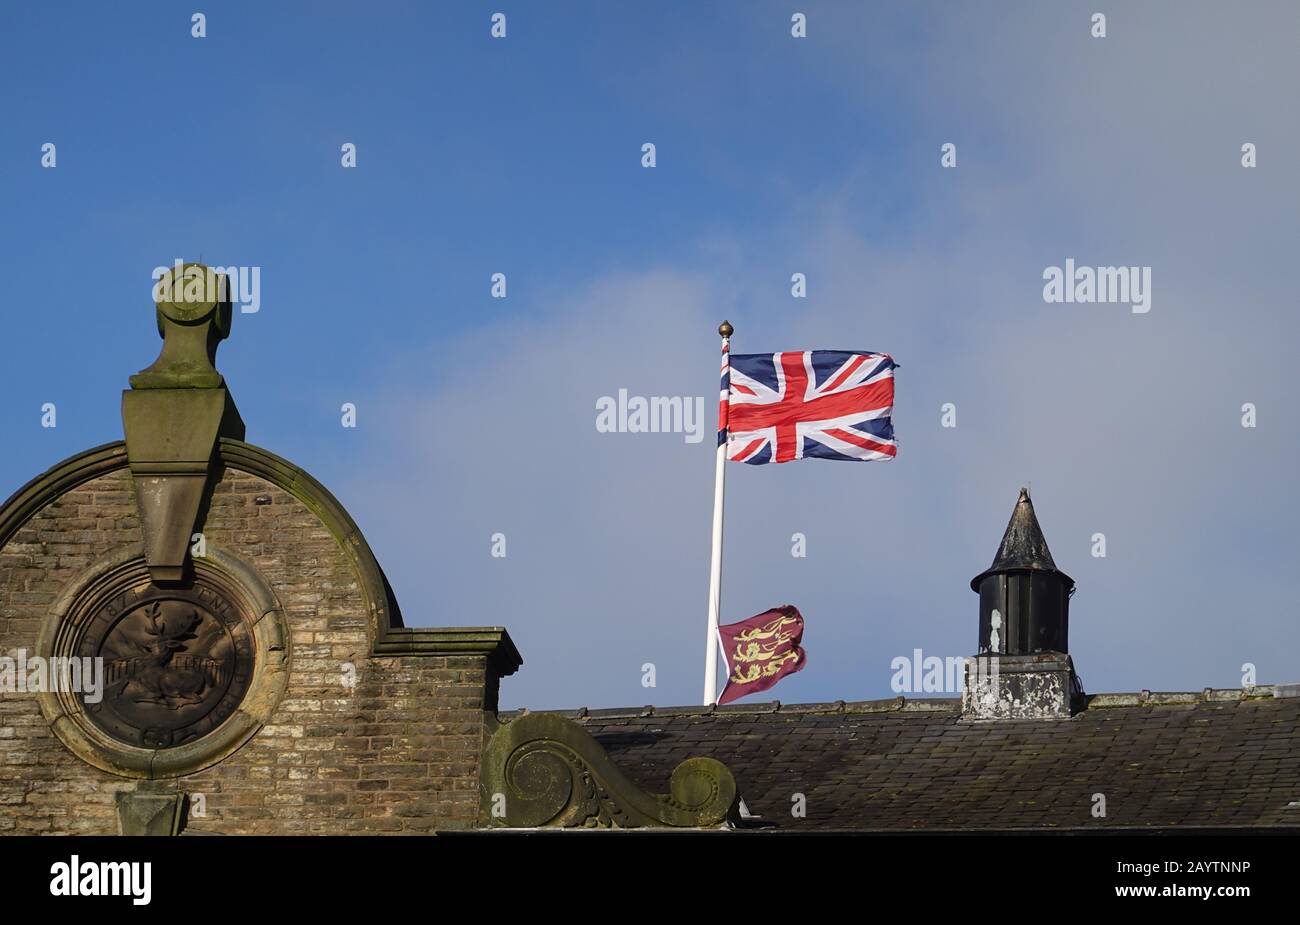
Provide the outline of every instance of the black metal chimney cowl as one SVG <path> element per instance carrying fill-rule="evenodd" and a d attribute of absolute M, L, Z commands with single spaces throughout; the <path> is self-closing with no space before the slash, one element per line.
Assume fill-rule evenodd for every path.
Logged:
<path fill-rule="evenodd" d="M 1075 581 L 1056 567 L 1044 537 L 1027 490 L 1022 488 L 992 566 L 971 580 L 971 587 L 980 595 L 979 654 L 1024 655 L 1050 651 L 1068 653 L 1068 608 Z"/>
<path fill-rule="evenodd" d="M 973 721 L 1069 719 L 1083 702 L 1084 695 L 1068 651 L 1068 608 L 1075 581 L 1056 567 L 1039 524 L 1027 490 L 1022 488 L 993 564 L 970 582 L 980 599 L 979 653 L 967 662 L 962 697 L 962 718 Z"/>

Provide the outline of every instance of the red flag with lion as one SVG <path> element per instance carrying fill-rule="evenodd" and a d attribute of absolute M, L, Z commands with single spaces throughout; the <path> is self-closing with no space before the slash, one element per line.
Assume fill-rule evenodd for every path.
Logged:
<path fill-rule="evenodd" d="M 727 681 L 718 703 L 725 704 L 747 695 L 768 690 L 784 677 L 802 669 L 806 662 L 806 654 L 800 646 L 804 625 L 803 618 L 793 605 L 784 605 L 739 622 L 718 627 L 722 653 L 727 666 Z"/>

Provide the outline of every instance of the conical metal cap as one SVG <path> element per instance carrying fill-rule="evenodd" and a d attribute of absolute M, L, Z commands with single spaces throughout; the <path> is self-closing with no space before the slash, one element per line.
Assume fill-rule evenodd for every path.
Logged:
<path fill-rule="evenodd" d="M 1034 570 L 1056 572 L 1072 586 L 1074 582 L 1056 567 L 1038 521 L 1027 489 L 1022 487 L 1001 543 L 993 562 L 989 569 L 972 579 L 971 584 L 972 589 L 978 591 L 979 583 L 990 574 L 1022 570 Z"/>

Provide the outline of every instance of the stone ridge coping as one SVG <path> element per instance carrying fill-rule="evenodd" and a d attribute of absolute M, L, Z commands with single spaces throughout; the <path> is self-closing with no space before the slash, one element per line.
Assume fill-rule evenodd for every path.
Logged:
<path fill-rule="evenodd" d="M 851 702 L 841 701 L 799 704 L 783 704 L 779 701 L 713 706 L 653 706 L 566 710 L 531 710 L 524 708 L 499 712 L 498 721 L 507 722 L 530 713 L 555 713 L 573 721 L 689 716 L 705 716 L 739 714 L 769 714 L 792 715 L 806 714 L 843 715 L 898 712 L 919 713 L 960 713 L 960 698 L 899 698 Z M 1206 702 L 1233 702 L 1300 696 L 1300 684 L 1262 685 L 1246 689 L 1205 689 L 1200 692 L 1156 692 L 1116 693 L 1085 695 L 1085 708 L 1089 710 L 1119 707 L 1176 705 Z"/>
<path fill-rule="evenodd" d="M 574 710 L 550 710 L 534 711 L 524 708 L 498 713 L 499 720 L 505 722 L 535 712 L 559 714 L 571 720 L 723 715 L 738 714 L 821 714 L 825 715 L 896 712 L 901 710 L 911 712 L 957 712 L 961 704 L 958 698 L 909 699 L 901 696 L 892 699 L 852 702 L 841 701 L 800 704 L 783 704 L 779 701 L 713 706 L 681 706 L 659 707 L 654 706 L 590 709 L 585 707 Z"/>
<path fill-rule="evenodd" d="M 1172 705 L 1205 702 L 1231 702 L 1277 698 L 1300 697 L 1300 684 L 1260 685 L 1250 688 L 1222 689 L 1206 688 L 1200 692 L 1154 692 L 1147 689 L 1137 693 L 1117 693 L 1086 695 L 1088 709 L 1153 705 Z"/>

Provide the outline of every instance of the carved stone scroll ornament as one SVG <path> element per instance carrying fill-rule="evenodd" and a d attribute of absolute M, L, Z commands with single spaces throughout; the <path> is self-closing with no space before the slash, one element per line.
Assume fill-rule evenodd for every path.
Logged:
<path fill-rule="evenodd" d="M 736 818 L 738 798 L 735 780 L 724 764 L 709 757 L 685 759 L 672 773 L 668 794 L 648 794 L 617 767 L 602 748 L 584 729 L 556 714 L 536 713 L 522 716 L 498 727 L 485 751 L 482 773 L 482 824 L 488 827 L 534 828 L 539 827 L 579 828 L 716 827 Z"/>

